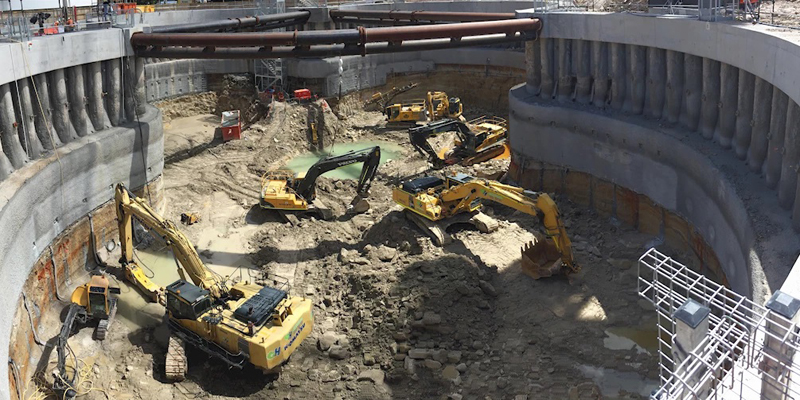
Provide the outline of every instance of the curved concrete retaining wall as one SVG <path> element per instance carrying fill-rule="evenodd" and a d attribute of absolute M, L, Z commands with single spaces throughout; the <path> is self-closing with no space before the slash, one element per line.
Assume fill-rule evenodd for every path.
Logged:
<path fill-rule="evenodd" d="M 0 70 L 0 181 L 7 179 L 17 170 L 24 168 L 34 160 L 46 157 L 59 147 L 95 133 L 136 119 L 136 114 L 142 114 L 146 103 L 143 90 L 144 67 L 142 61 L 124 58 L 128 32 L 121 30 L 105 30 L 42 38 L 33 41 L 23 49 L 20 44 L 0 44 L 0 54 L 4 52 L 12 68 Z"/>
<path fill-rule="evenodd" d="M 662 206 L 688 219 L 715 251 L 734 291 L 750 295 L 760 303 L 772 289 L 778 289 L 791 268 L 794 255 L 788 252 L 800 243 L 790 228 L 790 214 L 777 205 L 800 214 L 800 202 L 795 201 L 800 130 L 800 89 L 792 72 L 800 59 L 800 47 L 750 25 L 709 24 L 693 20 L 618 14 L 546 14 L 542 40 L 529 43 L 526 50 L 527 84 L 511 90 L 511 139 L 516 163 L 535 160 L 590 173 L 646 195 Z M 756 43 L 749 52 L 736 51 L 744 43 Z"/>
<path fill-rule="evenodd" d="M 59 234 L 98 207 L 113 198 L 114 183 L 123 182 L 136 189 L 160 177 L 163 166 L 163 138 L 160 111 L 147 105 L 146 111 L 139 118 L 140 123 L 129 123 L 80 138 L 57 149 L 57 153 L 35 162 L 16 172 L 0 184 L 0 191 L 3 195 L 0 205 L 0 226 L 4 227 L 0 239 L 0 274 L 3 278 L 2 289 L 9 299 L 20 299 L 22 289 L 38 259 L 48 251 L 48 247 Z M 7 360 L 13 321 L 28 323 L 23 307 L 0 307 L 0 356 Z M 53 293 L 42 291 L 28 294 L 28 307 L 39 309 Z M 0 398 L 9 398 L 8 380 L 0 383 Z M 1 363 L 0 374 L 10 377 L 6 363 Z M 19 364 L 30 360 L 14 360 Z M 162 194 L 155 192 L 156 199 Z"/>
<path fill-rule="evenodd" d="M 0 354 L 10 362 L 0 364 L 0 372 L 10 378 L 0 384 L 0 399 L 10 398 L 13 378 L 8 367 L 13 359 L 25 380 L 42 349 L 34 344 L 35 330 L 39 329 L 42 313 L 53 298 L 52 285 L 41 286 L 50 281 L 57 287 L 70 279 L 69 274 L 93 261 L 87 257 L 89 237 L 81 232 L 88 226 L 85 216 L 113 198 L 113 183 L 122 182 L 133 188 L 143 187 L 147 182 L 159 182 L 163 163 L 163 143 L 160 111 L 146 105 L 143 61 L 124 57 L 129 53 L 129 30 L 109 29 L 37 38 L 25 44 L 11 43 L 0 44 L 0 58 L 6 61 L 0 72 L 0 224 L 0 272 L 3 289 L 16 306 L 0 308 Z M 106 213 L 95 227 L 108 230 L 112 214 Z M 158 186 L 152 188 L 151 197 L 157 205 L 162 195 Z M 45 269 L 43 260 L 62 256 L 62 260 Z"/>

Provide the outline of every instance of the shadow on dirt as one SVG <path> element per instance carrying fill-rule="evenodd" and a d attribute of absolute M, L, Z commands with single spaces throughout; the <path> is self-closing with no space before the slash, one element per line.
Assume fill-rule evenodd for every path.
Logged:
<path fill-rule="evenodd" d="M 275 380 L 276 375 L 266 375 L 249 364 L 241 369 L 228 368 L 225 364 L 209 356 L 202 351 L 192 346 L 187 346 L 187 366 L 186 381 L 174 383 L 187 397 L 201 396 L 205 393 L 219 396 L 240 397 L 246 397 L 262 390 Z M 152 374 L 153 379 L 165 384 L 174 384 L 166 379 L 164 369 L 169 332 L 163 323 L 154 329 L 140 329 L 129 334 L 128 339 L 131 343 L 139 347 L 144 353 L 153 357 Z"/>

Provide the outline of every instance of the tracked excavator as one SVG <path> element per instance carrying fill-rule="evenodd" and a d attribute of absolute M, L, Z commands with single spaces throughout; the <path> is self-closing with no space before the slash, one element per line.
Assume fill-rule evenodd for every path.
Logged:
<path fill-rule="evenodd" d="M 364 109 L 368 111 L 378 111 L 385 108 L 393 98 L 400 94 L 408 91 L 416 87 L 418 84 L 413 82 L 409 84 L 401 87 L 394 87 L 385 93 L 379 92 L 374 93 L 369 100 L 364 103 Z"/>
<path fill-rule="evenodd" d="M 348 206 L 349 211 L 362 212 L 370 208 L 366 199 L 370 186 L 379 166 L 381 154 L 379 145 L 374 147 L 350 152 L 337 156 L 331 156 L 321 159 L 311 166 L 306 173 L 296 173 L 286 170 L 271 171 L 262 176 L 261 207 L 267 209 L 295 212 L 314 212 L 326 220 L 333 217 L 332 212 L 322 203 L 316 199 L 316 182 L 317 178 L 327 172 L 353 164 L 361 162 L 363 166 L 359 177 L 355 196 Z"/>
<path fill-rule="evenodd" d="M 555 203 L 548 194 L 527 191 L 521 188 L 489 180 L 476 178 L 465 174 L 458 174 L 444 178 L 428 176 L 406 181 L 393 189 L 393 199 L 406 210 L 406 215 L 429 235 L 440 245 L 446 244 L 449 237 L 446 232 L 447 227 L 457 222 L 474 224 L 480 231 L 489 232 L 497 229 L 496 222 L 477 212 L 482 206 L 482 200 L 488 200 L 502 204 L 527 214 L 537 216 L 544 226 L 545 236 L 537 235 L 536 242 L 525 244 L 522 249 L 522 268 L 525 273 L 536 279 L 552 276 L 561 273 L 568 275 L 579 271 L 579 266 L 575 264 L 571 244 Z"/>
<path fill-rule="evenodd" d="M 432 121 L 438 120 L 444 118 L 460 118 L 463 113 L 463 107 L 460 98 L 456 97 L 448 97 L 447 93 L 440 91 L 434 91 L 432 92 L 428 92 L 426 98 L 426 105 L 428 108 L 428 113 Z"/>
<path fill-rule="evenodd" d="M 76 384 L 79 368 L 76 358 L 71 368 L 67 368 L 67 357 L 70 353 L 74 356 L 68 344 L 68 340 L 77 325 L 84 325 L 92 321 L 97 321 L 97 326 L 95 330 L 95 338 L 101 341 L 105 339 L 108 330 L 113 322 L 117 308 L 117 295 L 121 294 L 119 287 L 111 287 L 105 275 L 97 273 L 91 276 L 89 282 L 76 288 L 72 293 L 69 306 L 56 343 L 57 365 L 53 373 L 54 380 L 52 388 L 58 397 L 64 399 L 71 399 L 77 396 Z"/>
<path fill-rule="evenodd" d="M 413 100 L 408 102 L 398 103 L 386 106 L 384 110 L 388 124 L 414 124 L 421 122 L 435 121 L 445 118 L 462 119 L 463 107 L 461 101 L 458 97 L 449 97 L 446 92 L 436 91 L 428 91 L 424 100 Z"/>
<path fill-rule="evenodd" d="M 439 168 L 457 163 L 467 166 L 497 158 L 509 152 L 507 141 L 508 124 L 506 120 L 501 118 L 484 116 L 466 123 L 456 119 L 445 119 L 409 129 L 409 138 L 412 145 L 419 153 L 428 158 L 435 168 Z M 431 146 L 429 139 L 449 131 L 456 132 L 457 139 L 453 145 L 439 153 Z"/>
<path fill-rule="evenodd" d="M 245 281 L 229 285 L 228 279 L 224 278 L 207 268 L 186 236 L 178 230 L 174 223 L 161 217 L 148 204 L 131 193 L 121 184 L 117 184 L 115 197 L 122 254 L 120 261 L 126 278 L 151 299 L 165 305 L 166 311 L 165 319 L 171 332 L 166 360 L 166 377 L 171 380 L 183 380 L 186 369 L 185 345 L 189 343 L 232 368 L 242 368 L 247 362 L 262 370 L 274 370 L 287 360 L 311 331 L 313 326 L 312 303 L 310 299 L 288 296 L 288 282 L 273 281 L 278 287 L 265 286 Z M 180 279 L 164 288 L 159 287 L 147 278 L 134 260 L 133 233 L 133 217 L 147 229 L 162 237 L 174 254 Z"/>

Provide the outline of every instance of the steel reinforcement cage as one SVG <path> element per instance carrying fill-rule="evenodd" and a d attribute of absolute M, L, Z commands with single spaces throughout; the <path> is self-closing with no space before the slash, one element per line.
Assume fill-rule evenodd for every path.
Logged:
<path fill-rule="evenodd" d="M 730 290 L 652 248 L 640 257 L 638 265 L 638 294 L 653 303 L 658 316 L 658 337 L 660 365 L 660 388 L 651 395 L 651 399 L 741 399 L 766 398 L 800 399 L 799 381 L 793 377 L 800 376 L 800 367 L 791 360 L 798 351 L 798 327 L 789 319 Z M 678 366 L 671 351 L 676 335 L 675 311 L 690 299 L 710 308 L 708 331 L 700 342 Z"/>

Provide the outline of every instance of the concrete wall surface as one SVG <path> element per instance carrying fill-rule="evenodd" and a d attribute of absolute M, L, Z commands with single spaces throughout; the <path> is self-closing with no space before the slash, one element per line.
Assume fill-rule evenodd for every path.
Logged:
<path fill-rule="evenodd" d="M 368 4 L 343 4 L 339 8 L 343 10 L 349 9 L 368 10 L 388 10 L 415 11 L 419 10 L 428 11 L 455 12 L 505 12 L 512 13 L 516 10 L 527 9 L 533 6 L 535 2 L 517 1 L 429 1 L 424 2 L 398 3 Z"/>
<path fill-rule="evenodd" d="M 205 92 L 209 90 L 207 79 L 207 74 L 224 74 L 252 72 L 254 64 L 253 60 L 171 60 L 149 59 L 145 67 L 146 91 L 147 101 L 152 102 L 193 93 Z"/>
<path fill-rule="evenodd" d="M 188 10 L 162 11 L 137 14 L 135 22 L 139 25 L 147 25 L 156 26 L 173 25 L 203 22 L 254 15 L 258 12 L 255 8 L 233 8 L 227 9 L 224 8 L 220 9 L 206 9 Z"/>
<path fill-rule="evenodd" d="M 57 35 L 37 37 L 29 42 L 17 43 L 0 43 L 0 60 L 3 60 L 3 68 L 0 68 L 0 84 L 4 84 L 35 75 L 72 66 L 118 58 L 125 57 L 130 31 L 121 29 L 104 29 L 93 31 L 86 31 Z"/>
<path fill-rule="evenodd" d="M 562 165 L 615 183 L 647 196 L 654 201 L 686 218 L 702 235 L 717 254 L 723 271 L 733 290 L 762 300 L 770 295 L 769 286 L 779 288 L 791 265 L 791 259 L 763 249 L 798 248 L 800 242 L 777 204 L 777 198 L 731 154 L 713 161 L 705 154 L 712 146 L 702 144 L 703 138 L 691 137 L 679 129 L 671 129 L 649 122 L 588 108 L 568 107 L 537 101 L 521 85 L 512 89 L 510 96 L 512 143 L 515 162 L 524 164 L 527 160 Z M 773 225 L 774 235 L 757 237 L 751 213 L 756 206 L 760 209 L 760 217 Z M 789 264 L 770 270 L 771 278 L 765 275 L 763 263 L 781 263 L 789 260 Z M 745 201 L 738 195 L 749 188 Z"/>
<path fill-rule="evenodd" d="M 131 123 L 105 130 L 70 143 L 58 149 L 56 154 L 30 164 L 0 183 L 0 255 L 1 288 L 9 299 L 17 299 L 34 263 L 60 233 L 94 209 L 113 198 L 115 183 L 122 182 L 134 189 L 161 176 L 163 166 L 163 136 L 160 111 L 148 105 L 146 112 L 140 116 L 141 124 Z M 0 312 L 0 357 L 7 359 L 15 307 L 1 307 Z M 0 380 L 0 399 L 10 398 L 8 380 Z M 8 362 L 0 364 L 0 376 L 8 376 Z"/>
<path fill-rule="evenodd" d="M 341 93 L 343 94 L 384 85 L 388 76 L 394 74 L 407 74 L 433 71 L 437 65 L 463 65 L 512 68 L 524 69 L 524 53 L 494 48 L 457 48 L 423 52 L 414 52 L 341 57 L 343 70 Z M 322 95 L 335 96 L 339 91 L 339 58 L 329 58 L 325 59 L 284 59 L 284 67 L 290 77 L 309 79 L 324 79 L 326 92 Z"/>
<path fill-rule="evenodd" d="M 544 21 L 541 36 L 545 38 L 574 39 L 645 46 L 684 53 L 706 58 L 731 65 L 762 78 L 784 92 L 795 102 L 800 103 L 800 75 L 794 73 L 800 63 L 800 32 L 787 32 L 762 25 L 734 22 L 705 22 L 690 18 L 624 13 L 549 13 L 538 16 Z"/>
<path fill-rule="evenodd" d="M 591 173 L 646 195 L 664 207 L 686 218 L 714 249 L 733 289 L 760 302 L 782 283 L 790 270 L 799 240 L 791 228 L 800 229 L 800 202 L 797 194 L 800 153 L 800 89 L 795 71 L 800 62 L 799 35 L 768 32 L 766 27 L 734 23 L 708 23 L 685 18 L 596 13 L 552 13 L 541 15 L 545 27 L 539 40 L 526 43 L 526 85 L 511 92 L 511 141 L 517 157 L 528 158 Z M 744 45 L 754 51 L 738 51 Z"/>

